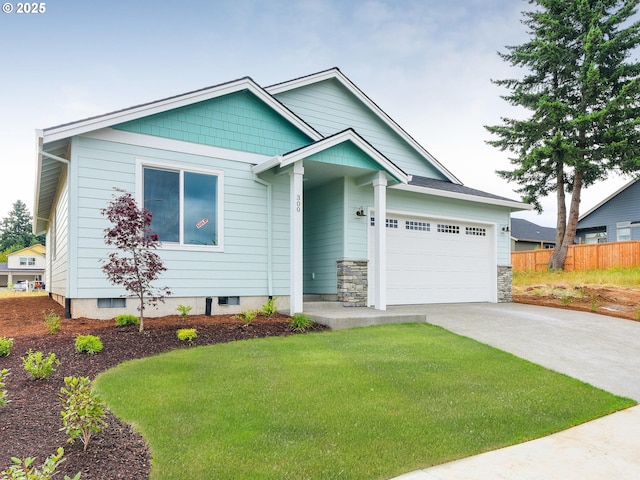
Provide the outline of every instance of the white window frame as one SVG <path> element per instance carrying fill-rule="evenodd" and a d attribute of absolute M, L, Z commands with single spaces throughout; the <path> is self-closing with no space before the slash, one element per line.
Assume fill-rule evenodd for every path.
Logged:
<path fill-rule="evenodd" d="M 616 237 L 617 241 L 627 241 L 631 240 L 631 222 L 629 221 L 623 221 L 621 222 L 617 222 L 616 225 Z M 621 233 L 623 232 L 627 232 L 625 236 L 625 237 L 629 237 L 627 238 L 621 239 Z"/>
<path fill-rule="evenodd" d="M 608 241 L 608 237 L 607 232 L 602 231 L 604 232 L 590 232 L 585 234 L 585 244 L 594 244 L 605 243 Z"/>
<path fill-rule="evenodd" d="M 223 252 L 224 250 L 224 173 L 220 170 L 196 165 L 152 159 L 138 158 L 136 161 L 136 201 L 140 207 L 144 207 L 143 190 L 144 168 L 156 168 L 176 171 L 180 173 L 180 217 L 179 221 L 180 229 L 179 233 L 180 239 L 179 243 L 167 242 L 161 242 L 161 249 L 170 250 L 199 251 L 204 251 Z M 183 229 L 184 215 L 182 202 L 184 197 L 183 186 L 183 178 L 184 172 L 204 174 L 218 176 L 216 206 L 218 245 L 196 245 L 184 244 L 184 233 Z"/>

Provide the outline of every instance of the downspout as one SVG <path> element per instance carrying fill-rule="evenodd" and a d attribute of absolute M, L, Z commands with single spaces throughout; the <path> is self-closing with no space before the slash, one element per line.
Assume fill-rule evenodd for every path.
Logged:
<path fill-rule="evenodd" d="M 254 173 L 254 181 L 266 187 L 267 201 L 267 275 L 268 296 L 273 298 L 273 290 L 272 245 L 272 184 L 260 178 Z"/>

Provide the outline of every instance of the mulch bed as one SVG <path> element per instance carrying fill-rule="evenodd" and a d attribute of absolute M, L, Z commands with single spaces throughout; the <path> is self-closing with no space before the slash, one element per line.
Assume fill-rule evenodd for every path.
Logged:
<path fill-rule="evenodd" d="M 178 328 L 196 328 L 198 335 L 192 345 L 206 345 L 252 338 L 291 335 L 287 316 L 277 315 L 269 319 L 258 317 L 248 326 L 230 316 L 190 316 L 184 321 L 179 315 L 145 319 L 145 331 L 139 334 L 137 326 L 115 327 L 115 323 L 86 319 L 62 320 L 62 328 L 57 334 L 49 335 L 44 325 L 43 311 L 53 310 L 61 314 L 61 307 L 48 297 L 0 298 L 0 336 L 15 338 L 9 357 L 0 357 L 0 368 L 11 369 L 5 385 L 10 403 L 0 409 L 0 472 L 11 465 L 11 457 L 36 457 L 35 465 L 39 466 L 61 446 L 65 449 L 64 461 L 58 469 L 57 479 L 80 472 L 83 480 L 148 479 L 150 471 L 150 452 L 143 438 L 112 415 L 107 416 L 108 427 L 92 437 L 86 453 L 80 440 L 72 444 L 67 443 L 67 435 L 59 430 L 62 426 L 60 415 L 61 404 L 58 394 L 66 376 L 85 376 L 93 379 L 99 373 L 124 361 L 181 348 L 190 348 L 175 335 Z M 33 380 L 23 367 L 21 359 L 29 349 L 47 354 L 53 351 L 61 362 L 52 376 L 45 380 Z M 98 335 L 104 346 L 103 352 L 93 355 L 75 353 L 74 340 L 77 333 Z M 322 326 L 313 326 L 314 330 L 322 330 Z"/>

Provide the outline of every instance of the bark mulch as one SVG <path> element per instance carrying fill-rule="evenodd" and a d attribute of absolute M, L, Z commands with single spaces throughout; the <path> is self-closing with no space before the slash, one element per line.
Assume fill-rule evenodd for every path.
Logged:
<path fill-rule="evenodd" d="M 58 479 L 81 472 L 83 480 L 148 479 L 150 471 L 150 452 L 143 438 L 112 415 L 107 414 L 108 427 L 92 437 L 86 453 L 80 440 L 72 444 L 67 443 L 67 435 L 59 430 L 62 426 L 60 415 L 61 403 L 58 394 L 66 376 L 85 376 L 93 379 L 99 373 L 124 361 L 181 348 L 188 348 L 175 336 L 178 328 L 196 328 L 198 335 L 192 345 L 207 345 L 244 339 L 291 334 L 287 316 L 277 315 L 270 319 L 258 317 L 248 326 L 230 315 L 218 316 L 191 315 L 184 321 L 179 315 L 145 319 L 145 331 L 139 334 L 137 326 L 115 327 L 115 322 L 84 319 L 62 319 L 62 328 L 56 334 L 47 334 L 43 312 L 53 310 L 63 317 L 63 309 L 48 297 L 24 297 L 0 299 L 0 337 L 14 338 L 14 344 L 9 357 L 0 357 L 0 369 L 11 369 L 5 385 L 10 403 L 0 409 L 0 472 L 11 465 L 11 457 L 36 457 L 35 465 L 39 466 L 61 446 L 65 449 L 64 461 L 58 469 Z M 56 354 L 61 363 L 52 376 L 45 380 L 33 380 L 24 369 L 21 359 L 29 349 Z M 102 352 L 92 355 L 75 353 L 74 338 L 79 333 L 99 336 L 104 346 Z M 314 326 L 317 331 L 324 327 Z"/>

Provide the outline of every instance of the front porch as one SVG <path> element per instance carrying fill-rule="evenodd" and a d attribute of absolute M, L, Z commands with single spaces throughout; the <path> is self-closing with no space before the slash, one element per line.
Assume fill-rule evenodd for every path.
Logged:
<path fill-rule="evenodd" d="M 335 330 L 386 324 L 403 323 L 424 323 L 428 319 L 424 308 L 419 305 L 403 306 L 388 306 L 385 311 L 369 307 L 354 307 L 344 306 L 342 302 L 322 300 L 320 295 L 305 295 L 303 303 L 304 313 L 317 323 Z"/>

